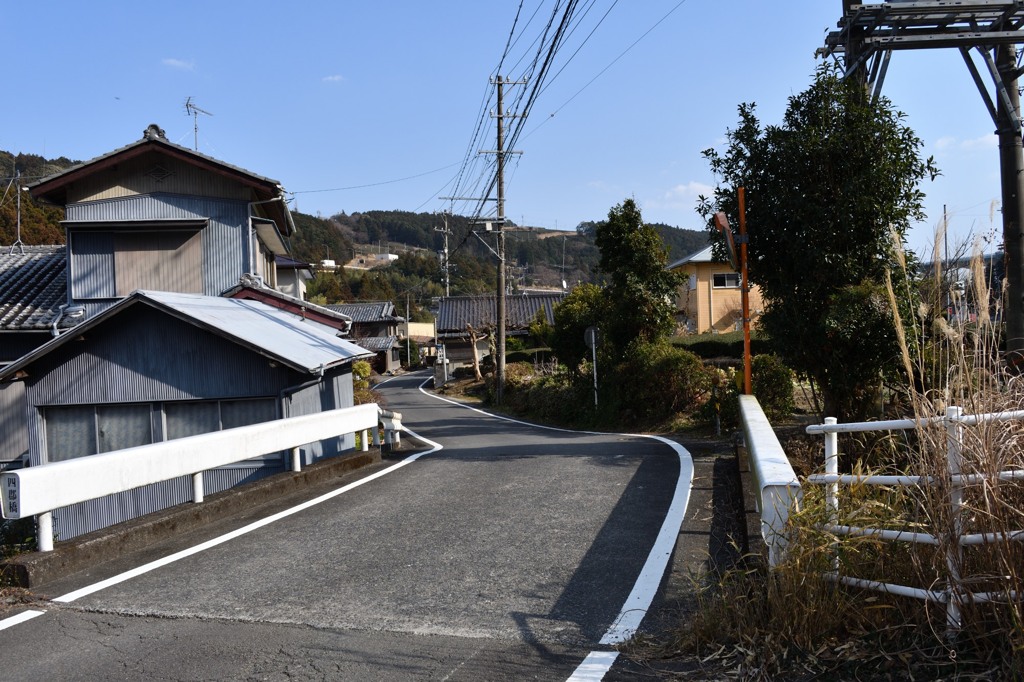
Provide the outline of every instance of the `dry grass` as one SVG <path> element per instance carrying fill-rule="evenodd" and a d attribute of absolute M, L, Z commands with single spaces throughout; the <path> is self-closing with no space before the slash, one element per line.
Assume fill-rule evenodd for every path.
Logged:
<path fill-rule="evenodd" d="M 963 429 L 962 473 L 983 475 L 957 490 L 947 472 L 948 435 L 942 424 L 884 436 L 839 437 L 847 473 L 901 473 L 926 477 L 934 483 L 912 487 L 846 486 L 841 489 L 838 518 L 832 519 L 822 489 L 806 485 L 803 507 L 790 518 L 788 560 L 775 570 L 768 571 L 761 556 L 749 557 L 744 566 L 717 578 L 697 580 L 698 609 L 667 641 L 635 643 L 629 653 L 636 657 L 683 658 L 696 662 L 704 679 L 785 680 L 820 679 L 921 679 L 1004 680 L 1024 679 L 1024 542 L 1007 539 L 1009 533 L 1024 530 L 1024 479 L 999 480 L 997 471 L 1024 470 L 1024 421 L 988 423 Z M 924 418 L 943 414 L 947 406 L 958 405 L 968 414 L 1024 409 L 1024 378 L 1007 372 L 999 352 L 999 304 L 990 300 L 992 287 L 976 253 L 971 281 L 953 303 L 975 308 L 971 322 L 945 317 L 948 280 L 937 257 L 914 322 L 900 338 L 908 387 L 899 400 L 909 416 Z M 939 591 L 951 588 L 962 603 L 960 630 L 948 628 L 945 604 L 842 585 L 822 577 L 831 570 L 836 556 L 840 574 Z M 832 520 L 845 525 L 915 531 L 937 536 L 939 546 L 881 541 L 870 537 L 835 536 L 822 529 Z M 822 442 L 799 437 L 787 451 L 804 473 L 821 469 Z M 989 533 L 989 542 L 961 549 L 957 539 L 961 533 Z M 992 602 L 974 603 L 970 592 L 991 592 Z M 891 290 L 892 308 L 904 293 Z M 959 508 L 951 504 L 952 495 L 962 498 Z"/>

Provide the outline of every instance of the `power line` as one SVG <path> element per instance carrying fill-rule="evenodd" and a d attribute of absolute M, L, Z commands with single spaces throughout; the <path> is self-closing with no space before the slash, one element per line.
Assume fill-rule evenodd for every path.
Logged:
<path fill-rule="evenodd" d="M 359 185 L 343 187 L 311 190 L 303 190 L 291 192 L 289 194 L 319 193 L 351 190 L 360 189 L 396 183 L 418 178 L 445 170 L 453 167 L 459 165 L 459 161 L 439 168 L 410 176 L 384 181 Z"/>

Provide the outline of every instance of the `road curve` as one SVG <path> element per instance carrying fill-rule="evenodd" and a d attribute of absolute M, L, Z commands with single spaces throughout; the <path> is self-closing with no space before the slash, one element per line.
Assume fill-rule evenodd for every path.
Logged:
<path fill-rule="evenodd" d="M 419 392 L 422 373 L 395 379 L 379 387 L 389 408 L 402 412 L 406 427 L 442 448 L 380 476 L 401 458 L 391 457 L 369 482 L 338 491 L 311 491 L 324 499 L 231 538 L 101 589 L 40 605 L 45 613 L 0 632 L 8 678 L 91 679 L 102 677 L 165 679 L 524 679 L 598 679 L 615 655 L 604 653 L 636 627 L 663 573 L 685 509 L 692 466 L 686 451 L 644 437 L 572 433 L 504 420 Z"/>

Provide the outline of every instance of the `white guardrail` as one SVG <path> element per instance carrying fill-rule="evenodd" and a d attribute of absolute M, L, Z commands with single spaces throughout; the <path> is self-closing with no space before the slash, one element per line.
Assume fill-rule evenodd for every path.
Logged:
<path fill-rule="evenodd" d="M 785 528 L 790 510 L 799 506 L 802 496 L 801 485 L 772 427 L 755 397 L 751 395 L 740 395 L 739 399 L 740 415 L 751 473 L 757 487 L 756 502 L 761 519 L 761 534 L 768 548 L 769 565 L 773 567 L 778 565 L 783 558 L 786 546 Z"/>
<path fill-rule="evenodd" d="M 361 450 L 368 450 L 371 430 L 373 444 L 380 445 L 377 424 L 385 426 L 385 442 L 393 446 L 400 445 L 401 414 L 380 409 L 375 403 L 266 422 L 11 471 L 0 475 L 1 509 L 3 518 L 14 519 L 37 516 L 38 551 L 51 551 L 53 547 L 52 510 L 70 505 L 191 474 L 193 483 L 193 502 L 200 503 L 204 498 L 202 475 L 203 471 L 286 449 L 291 451 L 292 472 L 301 469 L 300 446 L 345 434 L 361 432 Z"/>

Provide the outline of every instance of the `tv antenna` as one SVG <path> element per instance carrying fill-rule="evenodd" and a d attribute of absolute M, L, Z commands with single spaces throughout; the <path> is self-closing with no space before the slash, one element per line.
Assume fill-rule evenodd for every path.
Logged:
<path fill-rule="evenodd" d="M 213 116 L 213 114 L 199 107 L 192 102 L 192 97 L 188 97 L 186 100 L 185 105 L 186 114 L 192 116 L 194 120 L 194 146 L 196 151 L 198 151 L 198 114 Z"/>

